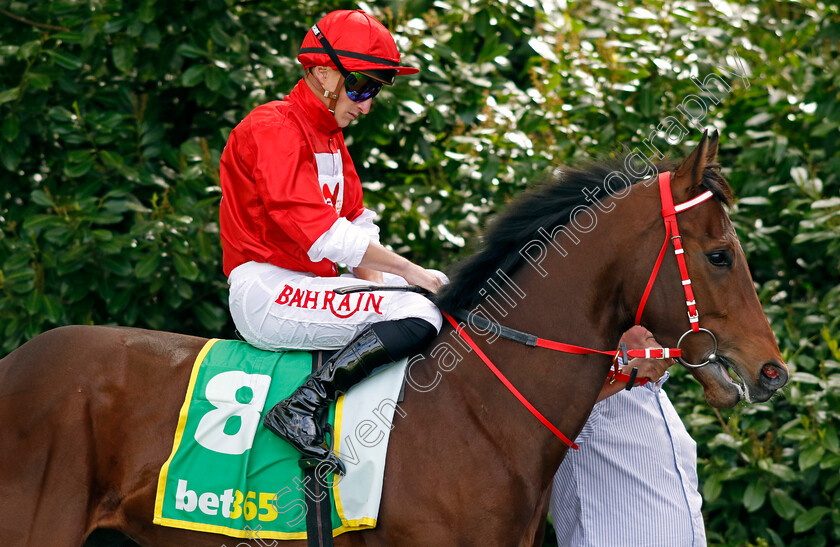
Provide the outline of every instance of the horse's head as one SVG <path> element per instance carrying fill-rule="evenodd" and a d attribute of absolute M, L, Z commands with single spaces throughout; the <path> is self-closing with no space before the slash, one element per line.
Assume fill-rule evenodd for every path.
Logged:
<path fill-rule="evenodd" d="M 699 144 L 671 175 L 671 187 L 675 203 L 684 203 L 710 189 L 715 197 L 679 213 L 677 217 L 684 254 L 699 317 L 699 326 L 712 334 L 703 331 L 687 333 L 681 343 L 685 361 L 690 364 L 709 363 L 689 370 L 704 387 L 707 402 L 713 406 L 723 408 L 733 407 L 743 396 L 749 402 L 765 401 L 788 382 L 789 374 L 757 296 L 744 254 L 732 224 L 724 208 L 731 198 L 731 190 L 721 175 L 716 160 L 718 145 L 717 132 L 708 138 L 705 132 Z M 642 321 L 664 344 L 679 341 L 689 324 L 686 314 L 685 296 L 674 252 L 669 247 L 659 280 L 656 283 Z M 743 386 L 733 381 L 727 372 L 730 367 L 743 382 Z M 661 234 L 661 217 L 656 232 Z M 714 350 L 714 337 L 719 347 Z"/>

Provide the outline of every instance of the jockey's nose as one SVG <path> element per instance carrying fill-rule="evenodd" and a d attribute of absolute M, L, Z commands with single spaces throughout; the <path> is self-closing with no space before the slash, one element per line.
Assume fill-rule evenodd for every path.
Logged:
<path fill-rule="evenodd" d="M 368 114 L 370 110 L 372 103 L 373 98 L 372 97 L 356 104 L 360 105 L 359 106 L 363 114 Z"/>

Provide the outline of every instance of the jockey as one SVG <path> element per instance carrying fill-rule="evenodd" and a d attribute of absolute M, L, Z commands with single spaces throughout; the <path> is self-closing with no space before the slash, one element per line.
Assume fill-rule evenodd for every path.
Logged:
<path fill-rule="evenodd" d="M 397 75 L 417 73 L 418 69 L 399 65 L 400 56 L 390 32 L 370 15 L 358 10 L 330 12 L 307 33 L 297 56 L 306 73 L 283 101 L 274 101 L 256 108 L 232 131 L 221 159 L 221 192 L 220 221 L 224 270 L 230 286 L 229 305 L 234 324 L 246 342 L 263 349 L 340 349 L 337 353 L 312 375 L 291 396 L 267 411 L 262 424 L 289 442 L 307 458 L 329 461 L 341 473 L 345 467 L 326 445 L 320 419 L 328 404 L 379 366 L 417 353 L 440 331 L 442 315 L 428 299 L 416 293 L 397 291 L 336 295 L 335 288 L 359 284 L 359 279 L 383 285 L 414 284 L 434 292 L 447 280 L 443 274 L 423 268 L 381 246 L 373 212 L 363 207 L 361 184 L 341 132 L 355 118 L 370 111 L 372 101 L 383 85 L 393 85 Z M 337 262 L 349 266 L 353 275 L 338 276 Z"/>

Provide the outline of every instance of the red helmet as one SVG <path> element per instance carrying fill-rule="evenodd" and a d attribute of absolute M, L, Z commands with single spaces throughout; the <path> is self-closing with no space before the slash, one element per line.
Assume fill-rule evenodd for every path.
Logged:
<path fill-rule="evenodd" d="M 327 14 L 306 35 L 299 51 L 298 60 L 306 69 L 316 66 L 329 66 L 339 69 L 332 60 L 313 29 L 319 29 L 337 55 L 341 65 L 348 71 L 383 70 L 396 70 L 396 74 L 409 74 L 418 73 L 418 68 L 399 66 L 400 56 L 393 38 L 388 30 L 374 18 L 361 10 L 350 11 L 346 10 L 338 10 Z"/>

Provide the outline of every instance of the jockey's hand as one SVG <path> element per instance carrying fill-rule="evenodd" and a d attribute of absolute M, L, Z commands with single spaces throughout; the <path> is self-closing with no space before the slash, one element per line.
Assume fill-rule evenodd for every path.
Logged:
<path fill-rule="evenodd" d="M 653 383 L 661 378 L 669 367 L 674 364 L 673 359 L 649 359 L 635 358 L 621 368 L 622 372 L 629 374 L 634 367 L 638 369 L 637 378 L 649 378 Z M 620 342 L 626 343 L 628 349 L 634 349 L 657 348 L 662 347 L 648 330 L 641 326 L 637 325 L 632 327 L 622 335 Z"/>
<path fill-rule="evenodd" d="M 394 274 L 400 276 L 409 284 L 418 286 L 435 293 L 444 283 L 442 279 L 433 273 L 421 267 L 374 242 L 370 242 L 366 252 L 358 266 L 365 268 Z"/>
<path fill-rule="evenodd" d="M 443 280 L 432 272 L 414 264 L 411 264 L 411 267 L 407 269 L 403 276 L 407 283 L 411 285 L 416 285 L 435 293 L 442 287 L 444 283 Z"/>

